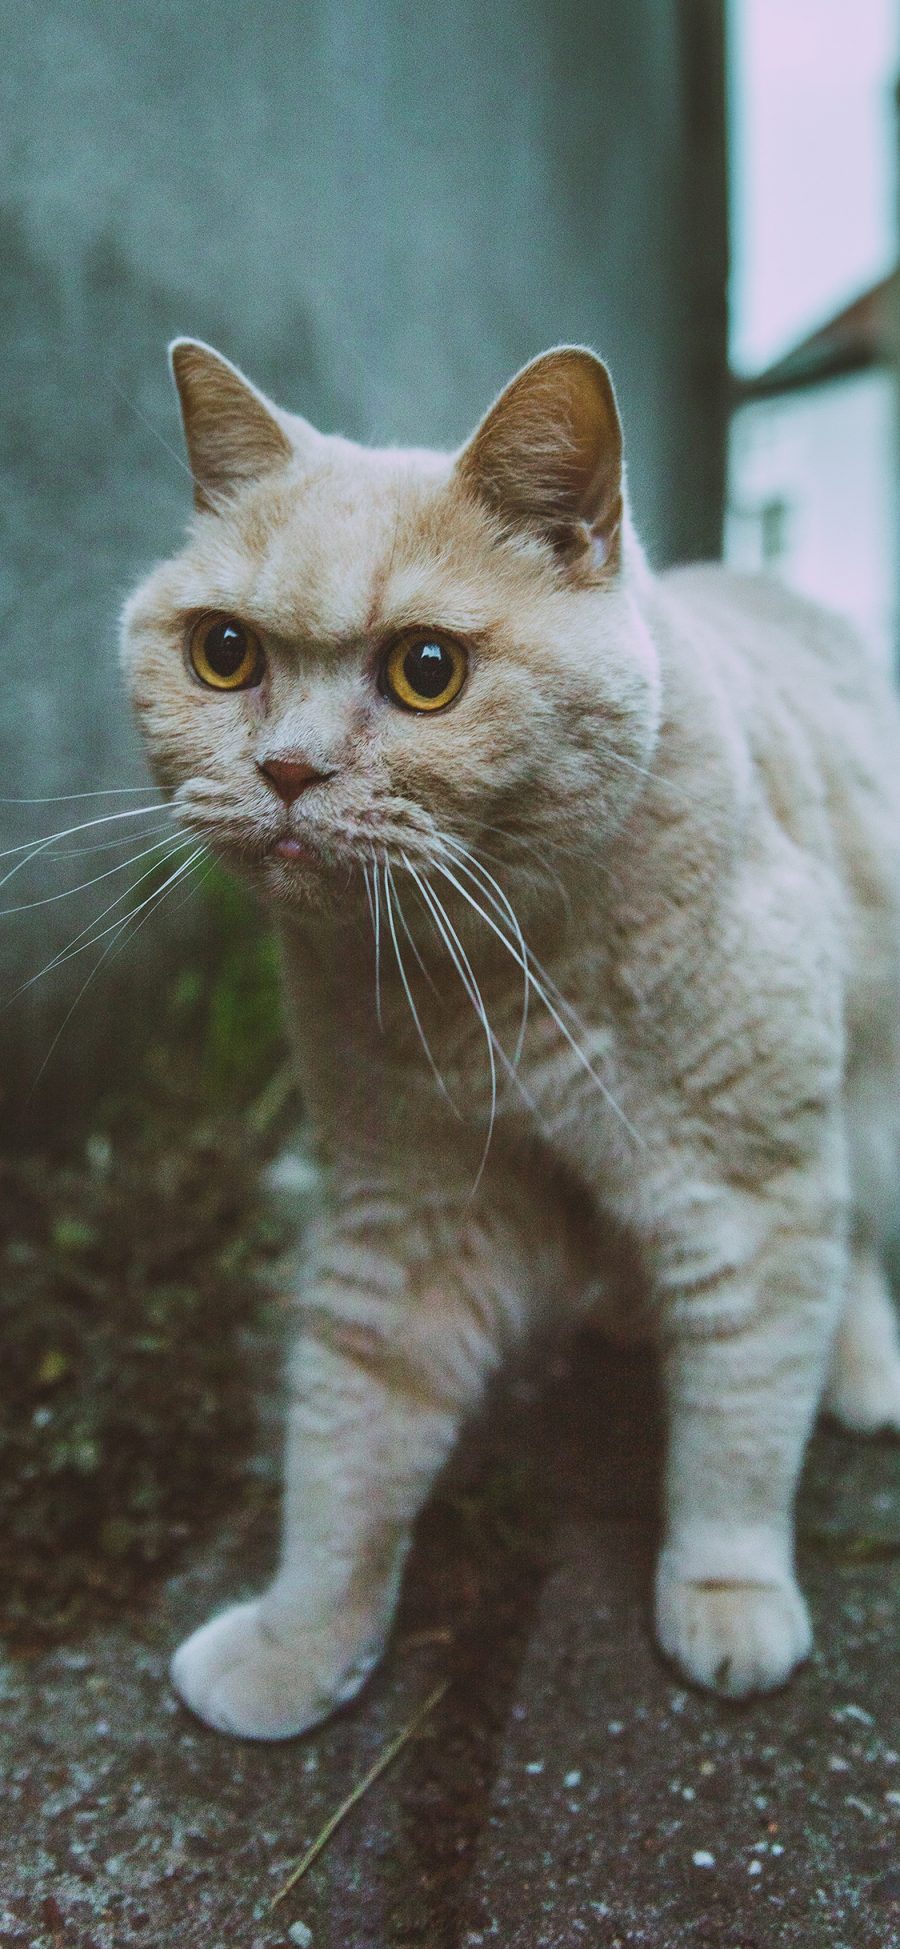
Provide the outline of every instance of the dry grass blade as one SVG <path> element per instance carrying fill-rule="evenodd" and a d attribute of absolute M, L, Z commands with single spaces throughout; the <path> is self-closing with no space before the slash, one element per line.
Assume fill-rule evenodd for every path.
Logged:
<path fill-rule="evenodd" d="M 314 1841 L 270 1902 L 271 1913 L 302 1878 L 325 1847 L 339 1825 L 377 1779 L 392 1763 L 422 1723 L 434 1710 L 446 1693 L 451 1682 L 448 1678 L 437 1686 L 413 1717 L 389 1745 L 329 1818 Z"/>

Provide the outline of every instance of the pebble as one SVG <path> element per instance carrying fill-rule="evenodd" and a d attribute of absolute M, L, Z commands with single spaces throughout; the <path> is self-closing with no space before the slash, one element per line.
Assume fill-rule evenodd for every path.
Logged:
<path fill-rule="evenodd" d="M 297 1946 L 297 1949 L 309 1949 L 313 1942 L 312 1930 L 304 1923 L 299 1921 L 290 1926 L 287 1933 L 290 1941 Z"/>
<path fill-rule="evenodd" d="M 568 1789 L 576 1788 L 581 1784 L 582 1774 L 580 1769 L 573 1769 L 564 1776 L 564 1786 Z"/>
<path fill-rule="evenodd" d="M 82 1650 L 72 1650 L 64 1649 L 57 1652 L 55 1662 L 66 1671 L 77 1673 L 87 1672 L 91 1668 L 92 1662 L 90 1655 Z"/>
<path fill-rule="evenodd" d="M 311 1161 L 298 1152 L 288 1149 L 275 1158 L 262 1174 L 262 1182 L 266 1191 L 273 1200 L 284 1198 L 292 1202 L 299 1198 L 311 1199 L 320 1184 L 320 1175 Z"/>
<path fill-rule="evenodd" d="M 542 1773 L 544 1769 L 544 1760 L 530 1761 L 526 1764 L 525 1771 L 529 1774 L 534 1775 L 538 1775 Z"/>
<path fill-rule="evenodd" d="M 762 1872 L 762 1865 L 759 1859 L 755 1858 L 748 1865 L 748 1875 L 753 1876 L 759 1876 Z"/>
<path fill-rule="evenodd" d="M 715 1857 L 710 1851 L 702 1850 L 695 1850 L 692 1855 L 692 1862 L 695 1867 L 705 1869 L 712 1869 L 715 1865 Z"/>

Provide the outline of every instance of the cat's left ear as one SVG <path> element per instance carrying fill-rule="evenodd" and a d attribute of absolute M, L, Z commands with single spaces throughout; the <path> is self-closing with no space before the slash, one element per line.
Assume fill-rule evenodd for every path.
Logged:
<path fill-rule="evenodd" d="M 561 559 L 582 572 L 615 566 L 618 558 L 623 506 L 623 467 L 621 426 L 610 376 L 600 359 L 586 347 L 562 346 L 544 353 L 522 369 L 501 394 L 457 459 L 458 476 L 509 525 L 535 533 L 550 542 Z"/>

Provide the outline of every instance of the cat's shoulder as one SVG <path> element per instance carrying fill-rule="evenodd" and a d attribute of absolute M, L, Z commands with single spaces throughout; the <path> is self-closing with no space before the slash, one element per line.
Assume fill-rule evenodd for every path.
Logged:
<path fill-rule="evenodd" d="M 824 642 L 857 635 L 849 621 L 793 590 L 772 573 L 737 570 L 718 562 L 697 562 L 666 569 L 659 578 L 661 586 L 680 607 L 713 618 L 743 619 L 750 627 L 757 625 L 766 630 L 789 631 L 806 639 L 819 638 Z"/>
<path fill-rule="evenodd" d="M 850 620 L 787 587 L 774 574 L 741 572 L 717 563 L 698 563 L 669 569 L 658 579 L 664 606 L 683 631 L 701 637 L 717 662 L 738 662 L 771 675 L 777 670 L 782 681 L 803 681 L 804 673 L 817 669 L 819 681 L 829 679 L 840 688 L 852 674 L 854 688 L 881 693 L 889 688 L 876 649 Z"/>

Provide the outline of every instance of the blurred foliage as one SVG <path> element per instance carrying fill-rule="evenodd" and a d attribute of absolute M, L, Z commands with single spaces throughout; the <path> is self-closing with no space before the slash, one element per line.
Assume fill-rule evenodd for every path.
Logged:
<path fill-rule="evenodd" d="M 231 1118 L 185 1130 L 179 1117 L 168 1126 L 159 1105 L 141 1132 L 94 1133 L 80 1156 L 53 1165 L 44 1158 L 9 1160 L 0 1169 L 0 1317 L 5 1375 L 0 1415 L 0 1615 L 12 1635 L 29 1637 L 67 1628 L 96 1600 L 131 1596 L 150 1569 L 165 1562 L 202 1512 L 204 1520 L 218 1511 L 245 1465 L 254 1408 L 241 1341 L 264 1301 L 260 1272 L 284 1243 L 284 1228 L 259 1197 L 258 1180 L 266 1136 Z"/>
<path fill-rule="evenodd" d="M 146 1043 L 127 1083 L 107 1091 L 95 1112 L 91 1134 L 61 1157 L 42 1152 L 0 1160 L 0 1339 L 5 1372 L 0 1422 L 0 1621 L 19 1642 L 69 1629 L 96 1604 L 131 1598 L 151 1571 L 166 1564 L 197 1520 L 214 1518 L 245 1469 L 252 1427 L 253 1391 L 247 1380 L 246 1337 L 266 1301 L 262 1274 L 287 1241 L 286 1227 L 260 1194 L 260 1170 L 297 1113 L 282 1035 L 276 946 L 247 896 L 216 867 L 203 885 L 204 926 L 175 952 L 175 968 L 145 1024 Z"/>
<path fill-rule="evenodd" d="M 189 1089 L 193 1102 L 211 1109 L 238 1107 L 262 1090 L 286 1056 L 282 1019 L 278 952 L 275 940 L 260 911 L 238 883 L 216 864 L 207 870 L 198 896 L 203 903 L 203 926 L 181 948 L 165 994 L 163 1020 L 154 1026 L 153 1042 L 144 1055 L 149 1084 L 172 1091 L 180 1074 Z"/>

